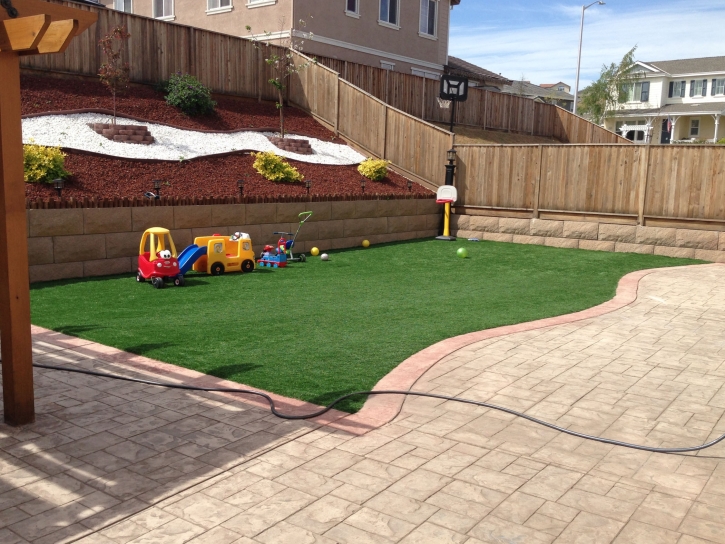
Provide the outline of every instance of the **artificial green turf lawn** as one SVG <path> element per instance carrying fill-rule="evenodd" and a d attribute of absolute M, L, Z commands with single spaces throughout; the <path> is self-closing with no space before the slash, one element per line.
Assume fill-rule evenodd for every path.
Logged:
<path fill-rule="evenodd" d="M 693 264 L 699 261 L 644 255 L 587 251 L 491 242 L 445 242 L 427 240 L 332 252 L 328 263 L 312 257 L 305 263 L 292 263 L 285 269 L 259 269 L 250 274 L 229 274 L 219 277 L 189 274 L 185 288 L 153 289 L 149 283 L 138 285 L 132 275 L 34 284 L 31 289 L 32 321 L 37 325 L 320 405 L 348 392 L 371 389 L 378 380 L 411 355 L 443 339 L 474 331 L 565 314 L 592 307 L 613 297 L 620 277 L 639 269 Z M 351 412 L 361 408 L 364 398 L 339 406 Z M 457 258 L 456 249 L 466 246 L 470 258 Z"/>

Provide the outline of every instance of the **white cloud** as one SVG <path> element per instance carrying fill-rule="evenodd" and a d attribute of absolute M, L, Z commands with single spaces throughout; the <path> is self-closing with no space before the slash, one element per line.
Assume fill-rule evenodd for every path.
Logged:
<path fill-rule="evenodd" d="M 610 6 L 596 6 L 586 12 L 586 17 L 580 89 L 597 78 L 603 64 L 618 62 L 631 47 L 637 45 L 637 60 L 649 61 L 725 55 L 721 30 L 725 27 L 725 6 L 719 3 L 701 0 L 691 0 L 685 3 L 678 1 L 669 5 L 655 4 L 650 7 L 637 7 L 628 11 Z M 577 57 L 581 7 L 558 4 L 548 7 L 550 16 L 552 10 L 560 15 L 558 23 L 514 28 L 453 26 L 451 32 L 450 53 L 514 80 L 521 78 L 522 74 L 533 83 L 552 83 L 562 80 L 574 85 Z"/>

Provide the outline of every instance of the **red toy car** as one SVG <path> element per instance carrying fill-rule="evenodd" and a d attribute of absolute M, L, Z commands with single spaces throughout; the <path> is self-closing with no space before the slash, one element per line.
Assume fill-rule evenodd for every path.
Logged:
<path fill-rule="evenodd" d="M 175 286 L 184 286 L 184 277 L 180 270 L 175 247 L 169 231 L 165 229 L 156 227 L 144 231 L 140 245 L 138 263 L 138 270 L 136 278 L 139 283 L 150 279 L 153 286 L 158 289 L 164 288 L 165 282 L 173 282 Z M 145 250 L 148 242 L 148 251 Z"/>

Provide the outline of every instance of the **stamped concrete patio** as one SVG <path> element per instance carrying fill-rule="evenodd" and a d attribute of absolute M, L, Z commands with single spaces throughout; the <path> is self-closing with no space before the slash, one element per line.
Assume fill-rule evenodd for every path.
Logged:
<path fill-rule="evenodd" d="M 283 422 L 255 405 L 226 395 L 170 390 L 42 369 L 36 372 L 38 418 L 35 424 L 18 430 L 0 424 L 0 541 L 4 543 L 265 543 L 506 543 L 725 543 L 725 443 L 696 455 L 653 454 L 571 438 L 499 412 L 452 402 L 409 398 L 393 421 L 369 430 L 332 417 L 318 422 Z M 640 278 L 636 301 L 602 315 L 484 339 L 455 349 L 421 376 L 412 389 L 494 402 L 579 431 L 656 446 L 696 445 L 725 432 L 725 265 L 657 270 Z M 77 366 L 133 376 L 161 378 L 102 351 L 89 350 L 87 343 L 40 331 L 35 335 L 36 362 Z"/>

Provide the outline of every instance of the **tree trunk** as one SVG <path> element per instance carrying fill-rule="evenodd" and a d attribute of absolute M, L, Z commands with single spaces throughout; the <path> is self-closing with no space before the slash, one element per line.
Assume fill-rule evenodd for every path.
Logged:
<path fill-rule="evenodd" d="M 116 125 L 116 94 L 115 89 L 112 90 L 113 104 L 113 124 Z"/>
<path fill-rule="evenodd" d="M 285 130 L 284 107 L 284 102 L 282 89 L 278 89 L 278 106 L 280 114 L 280 128 L 281 138 L 285 138 Z"/>

